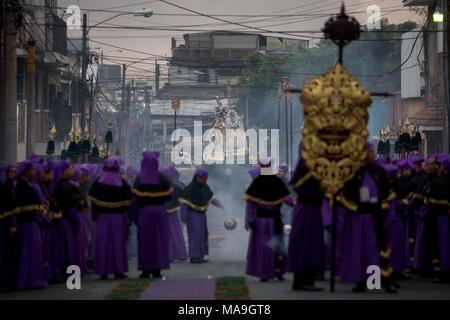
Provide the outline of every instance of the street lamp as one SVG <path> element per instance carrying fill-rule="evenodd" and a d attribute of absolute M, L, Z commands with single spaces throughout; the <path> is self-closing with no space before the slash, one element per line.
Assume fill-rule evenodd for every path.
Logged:
<path fill-rule="evenodd" d="M 439 11 L 439 9 L 436 9 L 435 13 L 433 15 L 433 21 L 436 22 L 440 22 L 440 23 L 444 21 L 444 14 Z"/>
<path fill-rule="evenodd" d="M 144 9 L 134 12 L 134 14 L 128 12 L 120 13 L 98 23 L 92 26 L 87 29 L 87 33 L 93 28 L 94 28 L 99 25 L 111 20 L 119 16 L 128 15 L 132 14 L 135 16 L 141 16 L 147 18 L 151 17 L 153 14 L 153 10 L 150 8 L 144 8 Z"/>
<path fill-rule="evenodd" d="M 135 12 L 134 16 L 145 16 L 143 17 L 148 18 L 152 16 L 154 12 L 151 8 L 143 8 L 142 10 Z"/>
<path fill-rule="evenodd" d="M 148 18 L 152 16 L 154 12 L 151 8 L 144 8 L 140 10 L 133 13 L 129 12 L 117 14 L 109 18 L 99 22 L 94 25 L 87 28 L 86 25 L 87 16 L 84 13 L 83 18 L 84 22 L 83 23 L 83 53 L 82 51 L 83 58 L 82 79 L 85 80 L 86 76 L 87 65 L 86 61 L 87 57 L 86 46 L 88 34 L 90 30 L 98 26 L 115 18 L 120 16 L 133 14 L 135 17 L 141 16 L 145 18 Z M 124 88 L 122 88 L 122 98 L 124 94 Z M 123 75 L 125 78 L 125 69 Z M 92 115 L 89 116 L 92 118 Z M 122 106 L 123 109 L 123 103 Z M 90 131 L 90 125 L 89 128 Z"/>

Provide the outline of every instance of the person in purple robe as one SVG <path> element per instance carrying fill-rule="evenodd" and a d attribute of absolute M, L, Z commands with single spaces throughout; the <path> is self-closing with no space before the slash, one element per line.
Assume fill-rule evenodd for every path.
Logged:
<path fill-rule="evenodd" d="M 92 226 L 92 217 L 91 212 L 90 203 L 88 199 L 88 193 L 91 187 L 93 182 L 91 176 L 91 172 L 87 164 L 82 164 L 80 167 L 79 186 L 81 197 L 82 210 L 83 211 L 79 212 L 80 216 L 80 223 L 82 232 L 81 241 L 81 245 L 83 258 L 86 262 L 86 268 L 92 269 L 93 263 L 93 254 L 92 243 L 93 239 Z"/>
<path fill-rule="evenodd" d="M 54 192 L 54 196 L 57 206 L 57 213 L 53 215 L 54 224 L 52 230 L 52 254 L 54 261 L 50 263 L 56 281 L 60 281 L 67 276 L 67 267 L 71 265 L 76 265 L 78 261 L 76 257 L 76 253 L 75 249 L 77 237 L 80 229 L 80 224 L 78 212 L 81 208 L 81 196 L 78 187 L 68 181 L 73 177 L 74 171 L 72 165 L 66 161 L 61 161 L 55 164 L 54 171 L 54 178 L 52 184 Z"/>
<path fill-rule="evenodd" d="M 56 210 L 56 203 L 54 200 L 50 190 L 50 185 L 53 179 L 53 163 L 50 161 L 46 161 L 42 163 L 41 171 L 39 169 L 37 173 L 39 186 L 45 198 L 46 204 L 46 219 L 43 219 L 41 226 L 41 232 L 43 247 L 43 252 L 45 271 L 47 278 L 47 280 L 51 280 L 53 277 L 51 273 L 50 258 L 52 254 L 51 249 L 51 227 L 53 214 Z"/>
<path fill-rule="evenodd" d="M 406 214 L 397 214 L 399 211 L 397 207 L 397 199 L 396 188 L 398 188 L 398 180 L 399 178 L 398 173 L 399 169 L 394 164 L 389 163 L 382 165 L 386 172 L 389 191 L 387 199 L 382 204 L 382 212 L 384 224 L 385 224 L 387 240 L 390 248 L 392 249 L 392 253 L 388 259 L 394 270 L 392 284 L 396 289 L 401 288 L 397 280 L 405 280 L 397 278 L 396 273 L 400 273 L 403 271 L 404 253 L 403 246 L 404 248 L 404 236 L 402 216 Z"/>
<path fill-rule="evenodd" d="M 278 169 L 277 176 L 284 182 L 288 189 L 291 194 L 291 195 L 295 194 L 289 183 L 289 181 L 286 177 L 289 171 L 287 166 L 285 165 L 280 165 Z M 290 207 L 286 206 L 282 206 L 281 209 L 281 214 L 282 220 L 284 225 L 289 224 L 290 226 L 292 219 L 292 211 Z"/>
<path fill-rule="evenodd" d="M 257 168 L 250 169 L 248 172 L 251 177 L 252 181 L 253 180 L 259 176 L 260 174 L 260 169 L 261 171 L 260 167 L 255 167 Z"/>
<path fill-rule="evenodd" d="M 130 186 L 134 185 L 134 183 L 138 175 L 138 170 L 133 166 L 128 166 L 126 170 L 126 179 L 128 183 Z"/>
<path fill-rule="evenodd" d="M 183 183 L 180 179 L 180 174 L 178 170 L 173 166 L 169 166 L 171 173 L 171 177 L 172 181 L 183 189 L 186 187 L 185 183 Z"/>
<path fill-rule="evenodd" d="M 205 258 L 209 253 L 207 220 L 206 213 L 210 204 L 223 209 L 224 207 L 218 199 L 217 199 L 207 183 L 208 177 L 208 171 L 203 168 L 197 168 L 195 172 L 192 180 L 185 188 L 179 200 L 180 204 L 180 210 L 182 222 L 186 223 L 188 236 L 188 242 L 190 263 L 204 263 L 209 261 Z"/>
<path fill-rule="evenodd" d="M 14 212 L 17 216 L 17 236 L 14 257 L 12 262 L 11 277 L 10 276 L 11 285 L 17 290 L 21 290 L 37 288 L 44 288 L 48 287 L 44 267 L 42 241 L 40 228 L 40 224 L 44 218 L 43 214 L 43 210 L 45 210 L 39 188 L 35 182 L 36 176 L 36 168 L 32 161 L 26 160 L 20 164 L 17 174 L 17 184 L 14 191 L 15 199 L 15 207 Z"/>
<path fill-rule="evenodd" d="M 107 159 L 103 167 L 102 175 L 93 184 L 89 192 L 89 199 L 91 203 L 92 213 L 93 219 L 97 221 L 96 242 L 94 257 L 94 273 L 100 275 L 102 280 L 106 280 L 109 274 L 114 274 L 116 279 L 122 279 L 126 278 L 125 272 L 128 272 L 128 263 L 126 249 L 126 237 L 127 227 L 129 223 L 129 213 L 132 197 L 131 189 L 127 182 L 120 175 L 120 171 L 123 161 L 119 156 L 113 156 Z"/>
<path fill-rule="evenodd" d="M 137 257 L 138 252 L 137 245 L 137 229 L 136 225 L 133 223 L 129 226 L 127 236 L 127 251 L 128 257 Z M 126 170 L 126 179 L 129 185 L 133 186 L 139 173 L 139 171 L 133 166 L 128 166 Z"/>
<path fill-rule="evenodd" d="M 86 165 L 73 164 L 74 174 L 69 182 L 77 187 L 80 193 L 80 198 L 77 212 L 79 219 L 79 232 L 75 236 L 75 256 L 77 263 L 76 263 L 80 268 L 82 276 L 88 273 L 88 266 L 87 262 L 88 258 L 88 252 L 90 240 L 90 218 L 91 220 L 89 204 L 87 198 L 87 191 L 89 180 L 89 172 Z"/>
<path fill-rule="evenodd" d="M 88 186 L 88 190 L 92 186 L 93 182 L 99 178 L 102 170 L 102 166 L 99 164 L 88 164 L 87 166 L 89 170 L 89 174 L 90 180 Z M 90 257 L 93 259 L 95 255 L 94 253 L 96 245 L 95 246 L 96 237 L 97 223 L 92 217 L 92 209 L 91 212 L 90 228 L 91 238 L 91 242 L 90 246 L 91 250 L 90 253 Z M 89 266 L 93 266 L 93 260 L 89 260 L 88 261 Z M 89 198 L 88 201 L 89 203 Z"/>
<path fill-rule="evenodd" d="M 12 190 L 9 186 L 6 180 L 0 182 L 0 284 L 3 283 L 7 284 L 8 274 L 8 269 L 12 256 L 9 252 L 10 248 L 11 231 L 10 218 L 13 213 L 13 209 L 15 208 L 13 195 Z"/>
<path fill-rule="evenodd" d="M 438 222 L 439 226 L 438 231 L 439 235 L 440 261 L 440 268 L 437 281 L 441 283 L 450 283 L 450 191 L 450 155 L 447 154 L 445 158 L 443 159 L 441 164 L 442 174 L 440 179 L 436 187 L 435 198 L 431 198 L 427 199 L 433 204 L 432 210 L 435 210 L 438 217 Z"/>
<path fill-rule="evenodd" d="M 376 159 L 376 163 L 380 165 L 384 165 L 391 164 L 390 157 L 388 156 L 384 155 L 382 156 L 381 156 Z"/>
<path fill-rule="evenodd" d="M 412 213 L 411 208 L 413 200 L 413 165 L 411 161 L 405 159 L 398 162 L 399 176 L 396 180 L 395 187 L 395 194 L 396 196 L 394 202 L 396 218 L 390 227 L 391 231 L 392 239 L 391 245 L 392 253 L 390 260 L 391 264 L 394 269 L 394 280 L 409 280 L 410 278 L 403 273 L 407 257 L 405 255 L 406 249 L 405 249 L 409 240 L 409 229 L 413 213 Z"/>
<path fill-rule="evenodd" d="M 149 278 L 151 274 L 154 278 L 158 278 L 162 277 L 161 270 L 170 268 L 169 220 L 164 203 L 173 198 L 174 194 L 173 188 L 168 178 L 158 170 L 158 164 L 159 152 L 147 151 L 143 153 L 140 174 L 136 179 L 132 190 L 133 194 L 132 208 L 131 209 L 133 220 L 137 226 L 138 246 L 138 270 L 142 270 L 141 278 Z"/>
<path fill-rule="evenodd" d="M 126 171 L 123 167 L 121 168 L 120 169 L 120 174 L 121 178 L 125 180 L 127 179 Z"/>
<path fill-rule="evenodd" d="M 318 275 L 322 275 L 326 265 L 324 237 L 324 226 L 322 212 L 322 207 L 324 200 L 324 195 L 320 188 L 320 182 L 314 178 L 307 167 L 301 156 L 301 144 L 300 146 L 300 154 L 298 163 L 290 183 L 297 194 L 297 202 L 293 210 L 292 229 L 290 235 L 288 250 L 288 271 L 294 273 L 293 290 L 314 291 L 321 291 L 324 289 L 315 286 L 315 280 Z"/>
<path fill-rule="evenodd" d="M 424 204 L 419 213 L 417 228 L 415 255 L 415 267 L 420 270 L 422 276 L 435 278 L 438 281 L 444 282 L 445 274 L 441 272 L 441 256 L 445 257 L 445 251 L 448 250 L 448 230 L 445 232 L 448 227 L 448 221 L 446 221 L 448 214 L 448 173 L 438 177 L 438 171 L 442 168 L 442 163 L 446 163 L 442 157 L 439 158 L 435 155 L 431 155 L 427 160 L 426 168 L 427 178 L 422 189 L 422 193 L 424 198 Z M 445 264 L 449 262 L 444 260 L 444 270 L 445 268 Z"/>
<path fill-rule="evenodd" d="M 169 223 L 169 232 L 170 254 L 170 258 L 171 262 L 178 261 L 184 261 L 188 259 L 187 251 L 182 228 L 180 223 L 179 212 L 180 204 L 178 198 L 182 195 L 183 191 L 182 187 L 178 184 L 173 181 L 173 173 L 177 170 L 173 167 L 163 167 L 160 171 L 168 177 L 172 186 L 174 190 L 174 197 L 170 200 L 164 203 L 167 211 Z"/>
<path fill-rule="evenodd" d="M 417 222 L 418 214 L 420 210 L 423 205 L 423 196 L 421 192 L 426 177 L 424 165 L 425 165 L 425 160 L 420 158 L 416 159 L 413 159 L 413 163 L 414 169 L 413 176 L 411 180 L 411 185 L 412 199 L 411 204 L 409 208 L 409 212 L 408 239 L 405 246 L 405 267 L 411 272 L 415 272 L 414 266 L 415 258 L 415 247 L 417 228 Z"/>
<path fill-rule="evenodd" d="M 250 235 L 247 256 L 246 274 L 260 278 L 260 282 L 266 282 L 272 279 L 276 278 L 281 281 L 284 280 L 283 276 L 286 271 L 286 249 L 283 228 L 284 228 L 281 216 L 281 206 L 285 202 L 293 206 L 293 199 L 285 183 L 278 176 L 274 174 L 272 164 L 274 159 L 268 158 L 260 159 L 260 175 L 254 179 L 244 194 L 244 200 L 246 200 L 246 206 L 247 224 L 246 228 L 250 230 Z"/>
<path fill-rule="evenodd" d="M 434 262 L 438 259 L 436 250 L 432 253 L 430 249 L 432 246 L 431 244 L 436 242 L 436 237 L 432 234 L 436 231 L 432 225 L 437 221 L 430 213 L 430 208 L 431 206 L 427 199 L 432 188 L 436 183 L 439 178 L 438 173 L 440 163 L 437 162 L 436 155 L 428 156 L 424 165 L 425 167 L 425 177 L 423 180 L 418 192 L 415 196 L 415 201 L 417 208 L 417 219 L 415 240 L 414 247 L 414 268 L 419 275 L 425 277 L 436 277 L 437 273 L 438 264 Z M 434 259 L 430 257 L 434 255 Z"/>
<path fill-rule="evenodd" d="M 393 280 L 392 276 L 393 270 L 389 263 L 389 258 L 392 251 L 389 246 L 382 214 L 382 203 L 387 200 L 389 189 L 385 170 L 375 163 L 375 153 L 372 144 L 367 143 L 367 155 L 365 161 L 352 179 L 345 184 L 342 192 L 338 195 L 337 199 L 347 210 L 344 220 L 341 269 L 340 273 L 342 282 L 356 283 L 356 287 L 351 291 L 356 292 L 365 292 L 367 288 L 366 281 L 368 279 L 367 268 L 372 265 L 379 266 L 381 271 L 381 281 L 386 293 L 394 293 L 398 292 L 392 287 Z"/>

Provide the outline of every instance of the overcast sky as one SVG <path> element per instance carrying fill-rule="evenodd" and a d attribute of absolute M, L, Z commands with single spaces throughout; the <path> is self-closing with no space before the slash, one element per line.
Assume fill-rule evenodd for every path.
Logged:
<path fill-rule="evenodd" d="M 142 52 L 142 54 L 128 51 L 118 52 L 112 47 L 91 42 L 91 48 L 100 47 L 110 59 L 121 59 L 115 57 L 139 59 L 145 58 L 147 54 L 170 55 L 171 38 L 175 37 L 181 40 L 184 33 L 197 32 L 201 30 L 227 30 L 260 32 L 257 30 L 219 21 L 206 17 L 195 15 L 191 12 L 170 5 L 161 1 L 115 0 L 102 1 L 96 0 L 58 0 L 58 6 L 66 7 L 72 4 L 78 4 L 84 12 L 88 14 L 88 25 L 93 25 L 116 14 L 111 12 L 91 11 L 95 10 L 108 10 L 132 12 L 144 8 L 152 8 L 156 14 L 149 18 L 129 16 L 118 17 L 102 25 L 104 27 L 92 29 L 89 34 L 89 39 Z M 341 4 L 341 0 L 194 0 L 167 0 L 172 3 L 207 15 L 254 15 L 271 14 L 284 15 L 293 14 L 305 16 L 274 18 L 223 16 L 218 17 L 226 20 L 266 30 L 279 31 L 306 31 L 302 35 L 306 37 L 321 37 L 322 33 L 307 33 L 321 30 L 329 14 L 338 12 Z M 397 23 L 411 20 L 418 21 L 417 15 L 402 6 L 402 0 L 345 0 L 346 8 L 361 24 L 365 24 L 369 16 L 366 12 L 369 5 L 376 5 L 380 8 L 382 17 L 387 17 L 389 21 Z M 105 28 L 111 26 L 120 28 L 124 26 L 133 27 L 148 27 L 161 29 L 177 29 L 175 30 L 129 30 Z M 69 37 L 81 37 L 81 31 L 69 31 Z M 148 65 L 139 64 L 139 68 L 152 68 Z M 174 16 L 168 16 L 163 14 L 183 14 Z"/>

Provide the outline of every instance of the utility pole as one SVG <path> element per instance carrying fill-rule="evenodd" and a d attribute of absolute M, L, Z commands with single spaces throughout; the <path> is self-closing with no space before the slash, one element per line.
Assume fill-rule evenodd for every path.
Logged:
<path fill-rule="evenodd" d="M 444 97 L 445 101 L 444 104 L 445 112 L 444 110 L 445 118 L 445 123 L 444 127 L 445 131 L 445 135 L 443 153 L 450 153 L 450 93 L 449 95 L 450 84 L 449 53 L 449 42 L 448 31 L 450 24 L 448 17 L 449 9 L 449 5 L 448 1 L 442 1 L 443 10 L 445 19 L 442 26 L 443 30 L 443 39 L 444 43 L 443 46 L 444 50 L 443 59 L 444 70 L 443 74 L 444 80 Z"/>
<path fill-rule="evenodd" d="M 150 96 L 151 96 L 151 92 L 149 91 L 148 87 L 146 87 L 144 93 L 144 100 L 145 106 L 144 113 L 145 111 L 144 122 L 144 149 L 147 150 L 152 149 L 148 147 L 152 143 L 152 127 L 151 110 L 150 105 L 151 101 Z M 149 122 L 148 127 L 147 126 L 147 121 Z M 150 144 L 149 143 L 150 140 Z"/>
<path fill-rule="evenodd" d="M 159 65 L 157 59 L 155 59 L 155 95 L 158 99 L 159 93 L 159 86 L 160 74 L 160 70 Z"/>
<path fill-rule="evenodd" d="M 288 167 L 288 171 L 290 171 L 289 160 L 289 138 L 288 133 L 289 129 L 288 124 L 288 97 L 286 91 L 284 91 L 285 109 L 285 134 L 286 154 L 286 164 Z M 288 86 L 288 77 L 284 77 L 283 80 L 283 88 L 286 90 Z"/>
<path fill-rule="evenodd" d="M 94 104 L 93 97 L 94 93 L 93 84 L 94 75 L 92 74 L 91 73 L 90 80 L 90 90 L 89 109 L 89 123 L 88 127 L 89 135 L 91 136 L 93 120 L 93 102 Z"/>
<path fill-rule="evenodd" d="M 35 94 L 35 42 L 31 37 L 27 44 L 27 61 L 26 84 L 26 93 L 25 97 L 27 105 L 26 146 L 26 154 L 27 158 L 33 154 L 34 154 L 35 134 L 35 98 L 34 100 Z"/>
<path fill-rule="evenodd" d="M 126 71 L 126 64 L 123 64 L 122 69 L 122 88 L 121 107 L 119 121 L 119 130 L 120 134 L 119 141 L 119 149 L 122 155 L 124 152 L 124 140 L 125 142 L 124 133 L 124 124 L 125 102 L 125 91 Z"/>
<path fill-rule="evenodd" d="M 293 169 L 293 152 L 294 148 L 293 135 L 293 101 L 291 101 L 289 102 L 290 106 L 290 161 L 288 165 L 289 171 L 292 167 Z"/>
<path fill-rule="evenodd" d="M 125 109 L 125 114 L 124 121 L 125 119 L 124 128 L 124 151 L 123 158 L 124 161 L 128 166 L 129 162 L 129 140 L 130 142 L 129 135 L 129 130 L 130 114 L 131 94 L 131 90 L 130 86 L 127 86 L 126 100 Z"/>
<path fill-rule="evenodd" d="M 15 16 L 9 12 L 6 0 L 3 0 L 3 46 L 4 50 L 3 59 L 3 67 L 4 107 L 4 154 L 6 163 L 17 163 L 17 81 L 17 77 L 15 68 L 16 62 L 16 47 L 17 31 L 14 24 L 15 20 Z"/>
<path fill-rule="evenodd" d="M 0 73 L 0 123 L 3 125 L 0 128 L 0 141 L 5 141 L 6 139 L 4 128 L 5 119 L 6 101 L 6 93 L 5 88 L 6 78 L 5 74 L 6 74 L 6 31 L 6 0 L 1 0 L 1 18 L 0 20 L 1 36 L 0 40 L 3 45 L 1 46 L 2 50 L 1 54 Z M 6 150 L 2 146 L 0 154 L 1 156 L 0 161 L 5 161 Z"/>
<path fill-rule="evenodd" d="M 81 83 L 83 84 L 82 93 L 79 99 L 81 116 L 80 126 L 83 127 L 86 125 L 85 112 L 86 114 L 85 105 L 85 92 L 87 91 L 86 82 L 86 75 L 88 62 L 87 59 L 87 14 L 83 14 L 83 21 L 82 32 L 83 36 L 82 41 L 82 51 L 81 55 L 82 68 Z"/>

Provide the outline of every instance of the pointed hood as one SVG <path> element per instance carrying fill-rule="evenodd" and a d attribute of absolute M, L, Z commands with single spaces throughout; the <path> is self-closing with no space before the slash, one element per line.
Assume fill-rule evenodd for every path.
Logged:
<path fill-rule="evenodd" d="M 98 181 L 100 183 L 108 185 L 115 186 L 119 187 L 122 186 L 122 180 L 120 174 L 120 169 L 123 163 L 123 160 L 118 156 L 112 156 L 106 160 L 105 164 L 104 164 L 102 173 Z"/>
<path fill-rule="evenodd" d="M 154 185 L 158 184 L 159 176 L 158 168 L 159 164 L 158 165 L 158 160 L 160 153 L 151 151 L 147 151 L 143 153 L 143 158 L 141 164 L 140 179 L 140 183 L 144 185 Z"/>

